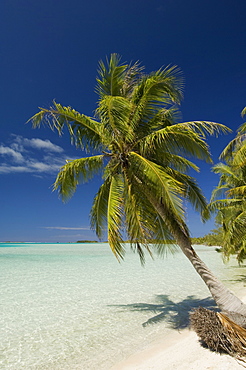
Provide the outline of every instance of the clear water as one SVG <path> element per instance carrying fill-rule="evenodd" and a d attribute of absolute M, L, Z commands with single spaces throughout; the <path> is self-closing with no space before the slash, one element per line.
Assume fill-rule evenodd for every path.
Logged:
<path fill-rule="evenodd" d="M 184 327 L 187 323 L 187 312 L 202 299 L 204 305 L 210 304 L 208 290 L 185 257 L 179 252 L 174 255 L 169 255 L 164 259 L 147 260 L 145 267 L 141 267 L 138 257 L 129 251 L 124 261 L 120 265 L 110 251 L 108 244 L 0 244 L 0 369 L 7 369 L 85 370 L 106 370 L 132 353 L 173 330 Z M 246 267 L 239 268 L 234 260 L 228 265 L 223 265 L 220 254 L 216 253 L 213 248 L 198 247 L 197 251 L 201 257 L 224 283 L 232 288 L 236 292 L 242 289 L 245 279 Z"/>

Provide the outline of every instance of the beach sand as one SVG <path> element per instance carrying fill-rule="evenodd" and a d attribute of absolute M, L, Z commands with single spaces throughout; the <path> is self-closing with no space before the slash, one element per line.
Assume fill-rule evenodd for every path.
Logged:
<path fill-rule="evenodd" d="M 202 346 L 197 335 L 194 331 L 185 328 L 184 330 L 170 334 L 165 338 L 156 342 L 152 343 L 152 345 L 134 354 L 127 359 L 114 366 L 111 370 L 192 370 L 203 370 L 207 369 L 212 370 L 241 370 L 246 367 L 246 365 L 241 364 L 237 360 L 226 354 L 220 354 L 212 351 Z M 246 303 L 246 297 L 242 300 Z"/>

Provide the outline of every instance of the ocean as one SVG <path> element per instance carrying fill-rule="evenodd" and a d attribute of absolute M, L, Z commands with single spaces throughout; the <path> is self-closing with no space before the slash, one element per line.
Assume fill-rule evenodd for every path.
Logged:
<path fill-rule="evenodd" d="M 175 330 L 181 330 L 187 326 L 189 309 L 200 306 L 213 307 L 213 302 L 205 285 L 182 253 L 168 254 L 163 258 L 147 258 L 145 266 L 141 266 L 138 256 L 129 250 L 126 254 L 124 262 L 119 263 L 111 252 L 107 243 L 69 244 L 34 244 L 0 243 L 0 369 L 51 370 L 108 370 L 114 365 L 135 352 L 146 347 L 152 342 L 167 335 Z M 242 292 L 245 282 L 246 267 L 239 267 L 234 258 L 227 265 L 223 264 L 220 253 L 216 252 L 214 248 L 197 245 L 196 251 L 215 274 L 219 278 L 236 293 Z"/>

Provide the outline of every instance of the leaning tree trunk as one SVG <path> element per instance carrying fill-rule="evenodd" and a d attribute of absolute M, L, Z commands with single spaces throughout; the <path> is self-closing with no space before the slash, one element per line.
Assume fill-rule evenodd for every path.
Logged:
<path fill-rule="evenodd" d="M 218 306 L 222 311 L 226 311 L 233 312 L 246 316 L 246 305 L 219 281 L 213 274 L 206 265 L 199 257 L 196 253 L 191 244 L 189 234 L 184 224 L 182 225 L 179 220 L 175 220 L 170 213 L 163 204 L 157 201 L 151 197 L 151 202 L 154 206 L 159 214 L 167 225 L 172 233 L 177 243 L 180 247 L 182 251 L 189 260 L 197 272 L 203 280 L 207 286 L 213 298 Z"/>
<path fill-rule="evenodd" d="M 246 316 L 246 305 L 227 288 L 217 279 L 202 260 L 201 260 L 192 247 L 190 239 L 184 236 L 176 235 L 176 239 L 182 251 L 189 260 L 197 272 L 203 280 L 209 289 L 211 294 L 219 308 L 223 311 L 229 311 L 238 313 Z"/>

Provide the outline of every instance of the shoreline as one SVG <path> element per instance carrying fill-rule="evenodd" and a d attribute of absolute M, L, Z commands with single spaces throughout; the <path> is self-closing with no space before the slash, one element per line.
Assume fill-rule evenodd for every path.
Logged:
<path fill-rule="evenodd" d="M 171 333 L 166 336 L 155 341 L 145 348 L 133 354 L 127 358 L 111 367 L 110 370 L 203 370 L 207 369 L 222 370 L 242 370 L 246 366 L 241 365 L 240 362 L 229 355 L 214 352 L 207 348 L 202 346 L 196 333 L 188 328 Z M 246 299 L 245 292 L 241 292 L 241 300 L 246 303 Z"/>

